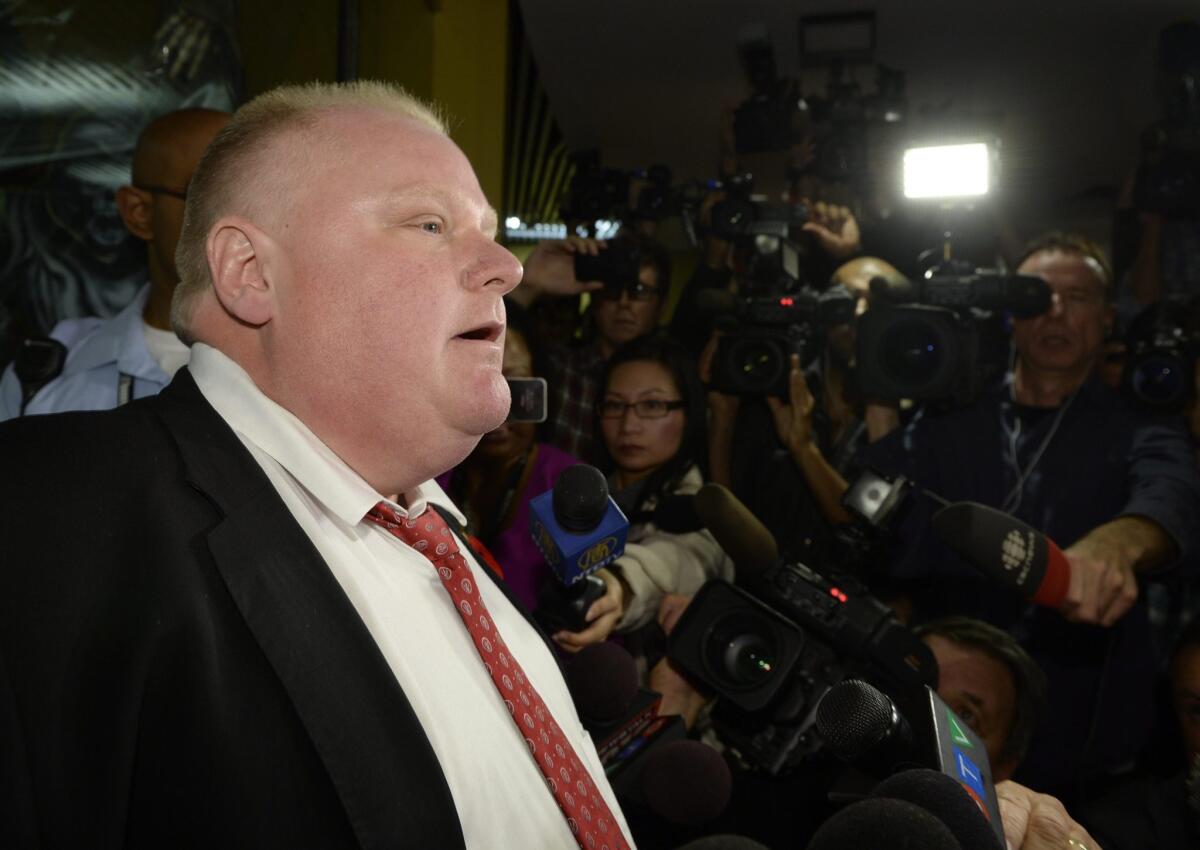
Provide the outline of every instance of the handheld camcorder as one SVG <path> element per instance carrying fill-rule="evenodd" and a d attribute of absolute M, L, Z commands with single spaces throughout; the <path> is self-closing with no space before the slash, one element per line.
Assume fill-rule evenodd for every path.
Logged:
<path fill-rule="evenodd" d="M 775 775 L 795 767 L 825 746 L 815 727 L 817 705 L 829 690 L 848 677 L 865 678 L 897 698 L 920 695 L 925 687 L 937 685 L 937 665 L 927 646 L 898 621 L 890 608 L 869 594 L 851 576 L 819 573 L 805 565 L 778 560 L 770 564 L 747 563 L 737 559 L 739 586 L 715 579 L 699 590 L 670 635 L 670 659 L 719 695 L 712 719 L 720 738 L 752 766 Z M 874 528 L 886 528 L 907 487 L 872 473 L 852 487 L 846 508 Z M 710 528 L 724 546 L 719 528 Z"/>
<path fill-rule="evenodd" d="M 1122 389 L 1126 396 L 1140 406 L 1163 413 L 1180 413 L 1195 396 L 1195 364 L 1200 352 L 1200 298 L 1193 297 L 1189 299 L 1168 299 L 1148 307 L 1131 322 L 1126 334 L 1126 357 L 1122 375 Z"/>
<path fill-rule="evenodd" d="M 801 357 L 802 362 L 809 358 L 825 329 L 850 322 L 854 312 L 854 300 L 845 290 L 837 289 L 819 295 L 809 291 L 774 296 L 738 297 L 719 290 L 705 290 L 698 295 L 697 306 L 703 312 L 717 317 L 717 327 L 723 330 L 712 363 L 710 385 L 716 391 L 741 395 L 774 395 L 787 399 L 789 391 L 790 358 L 793 353 Z"/>

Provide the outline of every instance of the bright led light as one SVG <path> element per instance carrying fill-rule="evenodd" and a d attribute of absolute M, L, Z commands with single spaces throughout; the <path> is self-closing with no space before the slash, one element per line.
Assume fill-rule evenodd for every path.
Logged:
<path fill-rule="evenodd" d="M 912 199 L 925 198 L 958 198 L 983 196 L 989 191 L 989 152 L 986 143 L 911 148 L 905 151 L 903 159 L 903 180 L 905 197 Z"/>
<path fill-rule="evenodd" d="M 522 223 L 519 217 L 515 216 L 510 216 L 506 218 L 505 224 L 509 229 L 517 229 L 522 227 Z"/>

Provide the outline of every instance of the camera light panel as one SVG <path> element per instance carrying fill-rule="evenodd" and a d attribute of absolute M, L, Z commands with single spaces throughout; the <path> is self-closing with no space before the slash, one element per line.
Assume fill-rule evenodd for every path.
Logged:
<path fill-rule="evenodd" d="M 987 143 L 976 143 L 910 148 L 903 155 L 903 187 L 905 197 L 911 199 L 946 199 L 979 197 L 987 194 L 990 186 L 990 155 Z"/>

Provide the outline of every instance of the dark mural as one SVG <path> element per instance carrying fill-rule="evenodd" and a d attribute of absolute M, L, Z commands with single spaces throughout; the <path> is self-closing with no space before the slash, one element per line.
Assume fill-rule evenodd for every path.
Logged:
<path fill-rule="evenodd" d="M 123 227 L 114 200 L 115 189 L 129 181 L 131 156 L 138 133 L 153 117 L 188 105 L 230 110 L 239 99 L 241 72 L 235 33 L 235 0 L 82 0 L 78 2 L 0 0 L 0 366 L 11 357 L 16 343 L 24 336 L 44 334 L 60 319 L 91 315 L 110 316 L 121 310 L 145 280 L 144 248 Z"/>

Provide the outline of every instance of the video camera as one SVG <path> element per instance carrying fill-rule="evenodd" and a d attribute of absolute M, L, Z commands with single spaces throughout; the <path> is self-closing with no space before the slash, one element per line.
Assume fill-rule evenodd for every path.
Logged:
<path fill-rule="evenodd" d="M 1135 403 L 1159 412 L 1180 413 L 1195 396 L 1195 363 L 1200 354 L 1200 298 L 1193 297 L 1188 299 L 1171 298 L 1149 306 L 1133 319 L 1125 336 L 1127 352 L 1122 375 L 1122 391 Z"/>
<path fill-rule="evenodd" d="M 879 277 L 870 282 L 871 308 L 858 318 L 856 345 L 857 380 L 865 398 L 967 403 L 976 397 L 983 385 L 1007 367 L 1008 338 L 1004 313 L 1023 319 L 1043 314 L 1051 305 L 1051 290 L 1041 278 L 980 270 L 967 274 L 947 274 L 936 268 L 931 276 L 911 283 L 891 284 Z"/>
<path fill-rule="evenodd" d="M 856 302 L 848 292 L 839 288 L 819 295 L 810 291 L 800 291 L 790 294 L 738 297 L 722 291 L 708 290 L 699 294 L 696 305 L 700 311 L 717 317 L 717 326 L 723 329 L 712 363 L 710 385 L 715 390 L 736 395 L 774 395 L 787 399 L 789 392 L 790 359 L 793 353 L 807 361 L 825 329 L 852 321 Z"/>
<path fill-rule="evenodd" d="M 816 707 L 825 693 L 848 676 L 865 678 L 897 697 L 919 694 L 925 685 L 936 685 L 937 665 L 928 647 L 899 622 L 890 608 L 866 592 L 857 580 L 847 575 L 824 574 L 799 563 L 748 564 L 738 559 L 739 587 L 716 579 L 700 589 L 671 633 L 668 654 L 674 662 L 718 694 L 713 723 L 722 740 L 752 765 L 773 775 L 794 768 L 825 745 L 815 729 Z M 848 511 L 875 530 L 887 528 L 908 486 L 903 480 L 891 481 L 871 473 L 854 482 L 844 503 Z M 710 530 L 724 546 L 722 529 L 712 526 Z"/>

